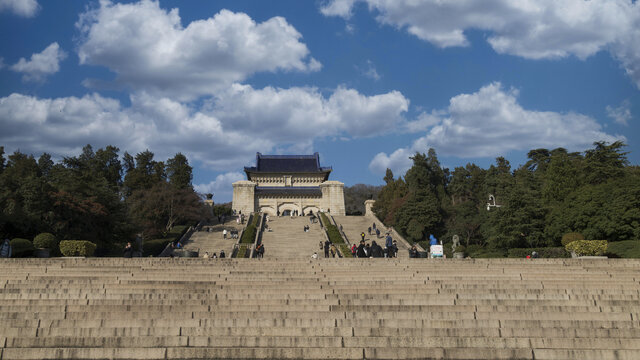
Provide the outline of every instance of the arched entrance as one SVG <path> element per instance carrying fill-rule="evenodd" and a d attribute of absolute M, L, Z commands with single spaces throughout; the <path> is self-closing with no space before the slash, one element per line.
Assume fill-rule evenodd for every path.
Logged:
<path fill-rule="evenodd" d="M 276 212 L 274 208 L 272 206 L 264 205 L 260 207 L 259 211 L 268 215 L 274 217 L 276 216 Z"/>
<path fill-rule="evenodd" d="M 298 211 L 299 214 L 301 208 L 297 205 L 293 203 L 284 203 L 279 205 L 279 211 L 280 215 L 285 216 L 290 216 L 293 212 Z"/>
<path fill-rule="evenodd" d="M 303 215 L 305 215 L 305 216 L 310 214 L 311 211 L 312 213 L 317 215 L 319 211 L 319 209 L 315 206 L 307 206 L 303 208 Z"/>

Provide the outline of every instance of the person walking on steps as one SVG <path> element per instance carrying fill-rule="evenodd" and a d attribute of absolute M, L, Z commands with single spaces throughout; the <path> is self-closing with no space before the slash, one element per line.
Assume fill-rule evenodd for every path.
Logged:
<path fill-rule="evenodd" d="M 329 258 L 329 252 L 331 244 L 329 240 L 326 240 L 324 244 L 324 250 L 325 258 Z"/>

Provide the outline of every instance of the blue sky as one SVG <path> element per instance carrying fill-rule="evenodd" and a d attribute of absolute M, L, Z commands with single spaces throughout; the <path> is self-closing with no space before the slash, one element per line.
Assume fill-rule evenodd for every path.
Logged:
<path fill-rule="evenodd" d="M 320 153 L 322 166 L 333 166 L 332 178 L 351 186 L 357 183 L 380 184 L 387 166 L 400 176 L 410 165 L 409 155 L 434 147 L 443 165 L 452 168 L 472 162 L 487 168 L 501 154 L 515 166 L 524 162 L 528 149 L 564 147 L 572 151 L 584 151 L 595 141 L 625 140 L 632 164 L 639 164 L 640 59 L 640 4 L 626 0 L 565 0 L 446 2 L 432 0 L 230 1 L 137 1 L 115 2 L 0 0 L 0 143 L 9 153 L 17 150 L 38 155 L 45 151 L 57 158 L 77 154 L 87 142 L 98 148 L 111 144 L 135 154 L 149 148 L 160 161 L 182 151 L 194 168 L 194 185 L 198 191 L 215 193 L 216 202 L 231 200 L 231 183 L 243 178 L 242 167 L 253 165 L 257 151 L 267 154 Z"/>

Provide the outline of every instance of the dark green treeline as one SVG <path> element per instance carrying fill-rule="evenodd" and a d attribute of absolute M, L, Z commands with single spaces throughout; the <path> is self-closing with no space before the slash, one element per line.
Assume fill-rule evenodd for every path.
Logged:
<path fill-rule="evenodd" d="M 5 157 L 4 148 L 0 146 L 0 235 L 9 238 L 17 237 L 31 239 L 38 233 L 47 232 L 53 233 L 59 239 L 89 240 L 97 244 L 98 248 L 108 252 L 112 248 L 132 239 L 136 233 L 142 232 L 147 239 L 169 231 L 175 224 L 200 219 L 203 213 L 202 199 L 194 192 L 192 185 L 192 169 L 184 155 L 179 153 L 165 162 L 154 160 L 154 154 L 148 150 L 132 156 L 125 151 L 121 162 L 118 147 L 109 146 L 94 151 L 91 145 L 86 145 L 79 156 L 64 158 L 56 164 L 47 152 L 38 158 L 18 151 Z"/>
<path fill-rule="evenodd" d="M 560 246 L 563 233 L 579 232 L 587 239 L 615 241 L 640 239 L 640 167 L 629 165 L 622 142 L 606 143 L 597 141 L 593 148 L 581 153 L 571 153 L 561 147 L 553 150 L 541 149 L 531 150 L 528 154 L 528 162 L 516 169 L 512 169 L 508 161 L 500 157 L 487 170 L 471 164 L 451 170 L 442 168 L 433 149 L 426 154 L 417 153 L 412 157 L 413 165 L 403 177 L 396 179 L 388 169 L 384 179 L 386 184 L 380 192 L 374 210 L 385 224 L 393 226 L 409 240 L 415 242 L 425 241 L 431 233 L 445 242 L 450 242 L 453 235 L 459 234 L 462 244 L 497 249 L 524 248 Z M 487 207 L 490 195 L 494 196 L 496 206 Z"/>

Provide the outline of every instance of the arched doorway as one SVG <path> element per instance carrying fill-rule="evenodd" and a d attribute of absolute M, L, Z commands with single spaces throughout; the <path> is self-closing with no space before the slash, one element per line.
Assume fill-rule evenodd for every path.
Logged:
<path fill-rule="evenodd" d="M 300 207 L 297 205 L 293 203 L 284 203 L 279 205 L 279 211 L 280 215 L 285 216 L 289 216 L 294 212 L 298 211 L 296 212 L 300 213 Z"/>
<path fill-rule="evenodd" d="M 276 212 L 274 208 L 272 206 L 264 205 L 260 207 L 259 211 L 268 215 L 274 217 L 276 216 Z"/>

